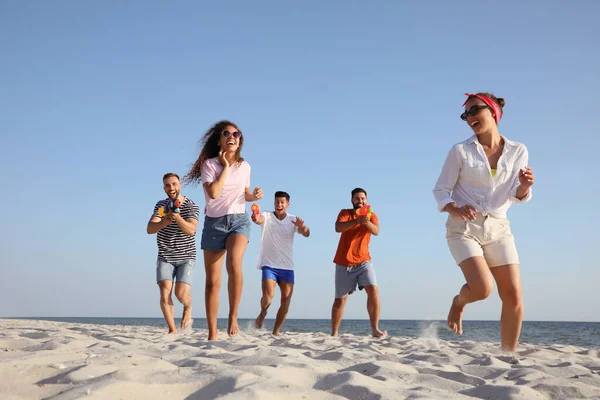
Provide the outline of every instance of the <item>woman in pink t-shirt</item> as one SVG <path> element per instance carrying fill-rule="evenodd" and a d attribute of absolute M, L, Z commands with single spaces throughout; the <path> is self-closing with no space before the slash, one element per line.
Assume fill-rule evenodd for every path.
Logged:
<path fill-rule="evenodd" d="M 208 340 L 218 339 L 217 321 L 219 293 L 222 277 L 222 265 L 226 254 L 226 268 L 228 275 L 229 313 L 228 336 L 236 336 L 239 332 L 237 316 L 243 286 L 242 261 L 249 240 L 251 223 L 245 208 L 245 203 L 259 200 L 264 196 L 259 186 L 250 192 L 250 166 L 241 156 L 244 139 L 242 133 L 234 123 L 227 121 L 220 121 L 207 131 L 202 140 L 203 147 L 198 158 L 185 178 L 188 183 L 202 182 L 206 202 L 204 226 L 202 232 L 201 247 L 203 251 L 206 273 L 205 298 L 209 335 Z"/>

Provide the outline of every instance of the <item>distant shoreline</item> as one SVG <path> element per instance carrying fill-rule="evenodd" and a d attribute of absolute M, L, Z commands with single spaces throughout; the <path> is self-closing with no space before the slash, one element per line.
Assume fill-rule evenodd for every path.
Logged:
<path fill-rule="evenodd" d="M 162 316 L 123 317 L 117 316 L 97 316 L 93 317 L 73 316 L 34 316 L 30 317 L 26 316 L 18 316 L 12 317 L 0 316 L 0 319 L 38 319 L 42 320 L 49 319 L 128 319 L 163 319 Z M 522 322 L 561 323 L 600 323 L 600 320 L 596 321 L 567 320 L 541 320 L 529 319 Z M 445 319 L 385 319 L 383 318 L 379 321 L 391 321 L 422 322 L 432 321 L 445 322 Z M 289 318 L 285 320 L 308 321 L 330 321 L 330 318 Z M 466 322 L 499 322 L 499 319 L 462 319 Z M 354 319 L 348 318 L 344 318 L 344 321 L 368 321 L 368 318 L 360 318 Z M 255 318 L 255 316 L 251 317 L 240 317 L 240 320 L 250 320 Z M 199 317 L 194 317 L 195 320 L 205 320 L 205 318 Z M 268 316 L 265 320 L 274 320 L 274 318 Z M 218 320 L 226 320 L 228 317 L 222 317 Z"/>
<path fill-rule="evenodd" d="M 429 337 L 452 341 L 499 342 L 499 321 L 489 320 L 463 320 L 464 333 L 460 337 L 450 331 L 445 320 L 380 320 L 381 329 L 387 330 L 391 336 L 416 338 L 421 337 Z M 520 343 L 529 343 L 535 345 L 549 345 L 556 344 L 580 346 L 587 348 L 600 348 L 600 322 L 572 321 L 524 321 L 520 339 Z M 45 321 L 63 323 L 86 324 L 108 326 L 117 326 L 144 327 L 165 329 L 166 325 L 164 319 L 160 317 L 33 317 L 9 317 L 3 321 L 36 321 L 36 325 Z M 329 334 L 331 330 L 331 319 L 287 319 L 283 327 L 283 331 L 301 333 L 318 333 Z M 340 334 L 365 335 L 370 334 L 370 325 L 367 319 L 343 319 L 340 329 Z M 248 332 L 254 329 L 254 318 L 239 318 L 240 330 Z M 206 329 L 206 318 L 194 318 L 193 331 Z M 227 318 L 220 318 L 217 322 L 218 329 L 226 329 L 227 323 Z M 265 328 L 270 329 L 274 323 L 274 318 L 267 318 L 265 322 Z M 176 325 L 181 320 L 176 317 Z"/>

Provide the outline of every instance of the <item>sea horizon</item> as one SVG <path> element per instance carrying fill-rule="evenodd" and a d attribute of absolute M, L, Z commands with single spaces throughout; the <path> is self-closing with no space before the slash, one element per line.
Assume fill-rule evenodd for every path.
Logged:
<path fill-rule="evenodd" d="M 31 319 L 64 318 L 69 319 L 73 318 L 94 319 L 165 319 L 161 316 L 0 316 L 0 319 Z M 558 320 L 536 319 L 524 319 L 523 322 L 538 322 L 561 323 L 600 323 L 600 320 Z M 434 322 L 446 321 L 446 319 L 425 318 L 421 319 L 393 318 L 386 319 L 381 317 L 379 321 L 436 321 Z M 330 321 L 330 318 L 305 318 L 299 317 L 297 318 L 286 318 L 286 321 L 300 320 Z M 466 318 L 462 321 L 479 322 L 499 322 L 499 319 L 470 319 Z M 343 318 L 343 321 L 369 321 L 369 318 Z M 253 316 L 254 317 L 239 317 L 240 320 L 247 320 L 254 319 L 257 317 Z M 195 320 L 206 320 L 206 317 L 191 317 Z M 269 315 L 264 320 L 275 320 L 275 317 Z M 227 320 L 227 317 L 220 317 L 219 320 Z M 178 319 L 177 315 L 175 318 Z"/>
<path fill-rule="evenodd" d="M 499 320 L 463 320 L 463 335 L 457 335 L 448 328 L 445 320 L 424 319 L 420 320 L 402 320 L 380 319 L 380 329 L 387 331 L 390 336 L 398 336 L 455 341 L 499 342 L 500 338 Z M 600 348 L 600 322 L 592 321 L 546 321 L 524 320 L 519 343 L 527 343 L 539 345 L 570 345 L 587 348 Z M 68 323 L 83 324 L 132 326 L 167 327 L 163 317 L 0 317 L 2 319 L 51 321 Z M 290 318 L 285 321 L 281 332 L 315 332 L 330 333 L 331 319 Z M 339 331 L 340 335 L 349 334 L 360 336 L 370 336 L 370 325 L 368 319 L 343 319 Z M 239 325 L 241 330 L 248 333 L 255 332 L 254 322 L 255 318 L 239 318 Z M 193 318 L 192 330 L 204 329 L 207 327 L 205 318 Z M 217 320 L 218 330 L 226 330 L 228 321 L 226 317 Z M 263 330 L 272 330 L 275 318 L 266 318 Z M 181 318 L 175 318 L 177 326 Z"/>

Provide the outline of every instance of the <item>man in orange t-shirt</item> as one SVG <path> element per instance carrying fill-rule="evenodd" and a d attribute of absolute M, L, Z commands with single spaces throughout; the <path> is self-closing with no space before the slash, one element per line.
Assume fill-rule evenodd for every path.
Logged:
<path fill-rule="evenodd" d="M 372 265 L 369 247 L 371 235 L 379 235 L 379 225 L 377 216 L 374 212 L 370 215 L 358 215 L 356 211 L 367 204 L 367 192 L 361 188 L 355 188 L 351 193 L 352 209 L 342 209 L 338 215 L 334 229 L 341 234 L 337 250 L 333 261 L 336 265 L 335 286 L 335 298 L 332 310 L 332 336 L 337 336 L 348 295 L 353 293 L 358 286 L 360 291 L 364 288 L 367 295 L 367 307 L 374 337 L 387 337 L 387 332 L 382 331 L 378 328 L 380 309 L 380 304 L 375 272 Z"/>

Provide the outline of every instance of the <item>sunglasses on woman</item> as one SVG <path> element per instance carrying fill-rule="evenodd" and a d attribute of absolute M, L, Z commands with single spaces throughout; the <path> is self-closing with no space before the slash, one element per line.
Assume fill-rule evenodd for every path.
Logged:
<path fill-rule="evenodd" d="M 461 114 L 460 116 L 462 120 L 466 121 L 468 115 L 473 116 L 475 116 L 481 109 L 485 109 L 487 108 L 491 110 L 490 106 L 484 105 L 474 105 L 468 110 Z"/>
<path fill-rule="evenodd" d="M 235 138 L 239 138 L 241 135 L 242 134 L 238 131 L 230 132 L 227 130 L 226 130 L 222 132 L 223 137 L 228 138 L 231 136 L 232 136 Z"/>

